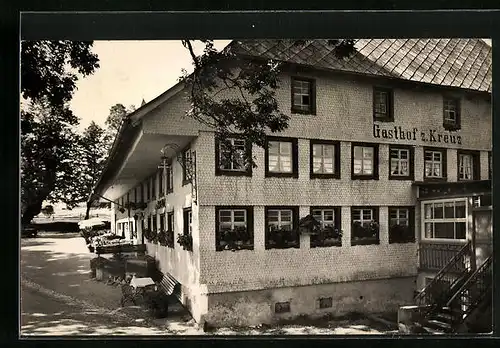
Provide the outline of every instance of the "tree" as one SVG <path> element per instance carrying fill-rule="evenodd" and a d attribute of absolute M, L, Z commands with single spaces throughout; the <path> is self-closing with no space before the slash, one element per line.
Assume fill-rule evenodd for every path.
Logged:
<path fill-rule="evenodd" d="M 66 181 L 77 170 L 77 165 L 75 153 L 78 137 L 74 130 L 74 126 L 78 124 L 78 120 L 67 106 L 60 109 L 51 108 L 49 101 L 41 101 L 37 103 L 31 102 L 27 110 L 21 110 L 21 120 L 31 124 L 31 131 L 21 135 L 21 193 L 22 223 L 29 223 L 33 217 L 40 213 L 43 201 L 48 200 L 53 203 L 60 200 L 70 206 L 76 204 L 72 189 Z"/>
<path fill-rule="evenodd" d="M 91 52 L 92 42 L 60 41 L 22 41 L 21 46 L 21 91 L 23 99 L 21 115 L 21 203 L 22 223 L 29 223 L 33 217 L 40 213 L 43 201 L 48 200 L 52 202 L 59 200 L 66 203 L 70 209 L 81 198 L 74 194 L 70 183 L 66 182 L 77 169 L 78 136 L 73 129 L 79 122 L 68 106 L 76 87 L 77 79 L 91 74 L 99 67 L 97 55 Z"/>
<path fill-rule="evenodd" d="M 184 70 L 180 80 L 188 86 L 191 108 L 186 112 L 188 116 L 211 128 L 215 131 L 216 137 L 227 149 L 228 159 L 233 156 L 236 150 L 228 140 L 230 133 L 239 133 L 247 142 L 261 147 L 265 147 L 266 132 L 280 132 L 288 127 L 289 117 L 279 110 L 275 96 L 276 90 L 279 85 L 280 63 L 271 60 L 259 59 L 250 60 L 238 56 L 229 49 L 218 51 L 214 48 L 213 40 L 200 40 L 205 46 L 202 54 L 197 56 L 194 51 L 192 40 L 182 40 L 182 44 L 190 53 L 194 67 L 193 74 L 187 74 Z M 345 39 L 343 40 L 328 40 L 328 44 L 332 46 L 336 55 L 340 60 L 355 53 L 354 40 Z M 255 166 L 255 161 L 245 152 L 243 156 L 247 165 Z M 294 40 L 293 44 L 298 46 L 307 44 L 310 40 Z"/>
<path fill-rule="evenodd" d="M 91 74 L 99 67 L 97 55 L 91 52 L 93 42 L 63 41 L 22 41 L 21 46 L 21 90 L 23 98 L 36 102 L 42 100 L 47 103 L 52 108 L 60 108 L 71 100 L 78 78 L 78 74 L 84 77 Z"/>
<path fill-rule="evenodd" d="M 52 205 L 46 205 L 42 210 L 41 212 L 48 218 L 55 214 L 54 209 Z"/>
<path fill-rule="evenodd" d="M 109 130 L 115 134 L 117 133 L 125 117 L 127 116 L 128 112 L 127 108 L 122 104 L 114 104 L 110 109 L 110 111 L 105 123 Z"/>

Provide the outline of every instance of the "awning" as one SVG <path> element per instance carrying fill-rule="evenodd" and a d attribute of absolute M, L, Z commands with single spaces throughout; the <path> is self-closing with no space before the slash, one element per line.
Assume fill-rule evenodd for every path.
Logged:
<path fill-rule="evenodd" d="M 492 194 L 491 180 L 476 180 L 474 181 L 442 182 L 415 182 L 412 184 L 418 188 L 418 200 L 433 198 L 446 198 L 467 197 L 471 197 Z"/>

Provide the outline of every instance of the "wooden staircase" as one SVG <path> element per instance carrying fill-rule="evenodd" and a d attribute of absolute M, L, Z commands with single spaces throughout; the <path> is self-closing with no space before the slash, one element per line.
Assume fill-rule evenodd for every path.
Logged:
<path fill-rule="evenodd" d="M 415 298 L 417 305 L 416 311 L 419 314 L 411 325 L 416 333 L 444 334 L 449 333 L 475 332 L 479 330 L 486 332 L 491 331 L 491 321 L 485 320 L 490 325 L 475 325 L 485 308 L 491 308 L 492 294 L 492 259 L 490 255 L 476 270 L 472 270 L 467 262 L 472 252 L 470 242 L 460 250 L 436 276 Z"/>

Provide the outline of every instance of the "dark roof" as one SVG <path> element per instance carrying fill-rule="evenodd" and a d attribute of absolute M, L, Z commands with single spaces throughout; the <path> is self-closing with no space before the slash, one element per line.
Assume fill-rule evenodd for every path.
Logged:
<path fill-rule="evenodd" d="M 328 44 L 326 39 L 309 40 L 305 45 L 294 45 L 293 40 L 256 40 L 234 41 L 232 45 L 235 53 L 326 69 L 403 79 L 412 81 L 473 90 L 491 93 L 491 68 L 492 64 L 491 53 L 491 47 L 481 39 L 361 39 L 355 40 L 356 53 L 347 59 L 337 59 L 334 53 L 334 47 Z"/>

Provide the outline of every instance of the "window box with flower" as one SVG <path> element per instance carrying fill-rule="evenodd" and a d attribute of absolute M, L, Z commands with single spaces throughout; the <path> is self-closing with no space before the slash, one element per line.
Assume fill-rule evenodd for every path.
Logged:
<path fill-rule="evenodd" d="M 193 251 L 193 242 L 192 235 L 190 234 L 178 234 L 177 241 L 178 244 L 182 246 L 184 250 Z"/>
<path fill-rule="evenodd" d="M 316 232 L 311 234 L 310 241 L 310 248 L 321 247 L 342 246 L 342 231 L 339 229 L 332 226 L 326 226 L 328 227 L 321 228 Z"/>
<path fill-rule="evenodd" d="M 217 239 L 218 241 L 216 248 L 217 251 L 228 250 L 234 251 L 239 250 L 253 250 L 254 247 L 253 242 L 253 235 L 248 231 L 246 227 L 240 226 L 233 229 L 221 229 L 218 233 Z"/>
<path fill-rule="evenodd" d="M 144 238 L 151 243 L 157 243 L 158 241 L 158 234 L 156 230 L 152 230 L 148 228 L 146 228 L 143 232 Z"/>
<path fill-rule="evenodd" d="M 266 219 L 265 249 L 275 249 L 300 248 L 300 242 L 299 221 L 298 216 L 299 214 L 297 206 L 277 206 L 273 207 L 266 207 L 265 213 Z"/>
<path fill-rule="evenodd" d="M 164 230 L 160 230 L 158 234 L 158 240 L 161 246 L 166 246 L 172 248 L 174 247 L 174 241 L 173 234 L 168 231 Z"/>
<path fill-rule="evenodd" d="M 359 222 L 355 222 L 352 224 L 351 237 L 351 246 L 362 245 L 374 245 L 379 244 L 379 227 L 378 222 L 372 221 L 367 223 L 362 224 Z"/>
<path fill-rule="evenodd" d="M 253 207 L 245 206 L 218 206 L 216 209 L 216 251 L 229 250 L 235 251 L 244 249 L 249 250 L 253 250 Z"/>

